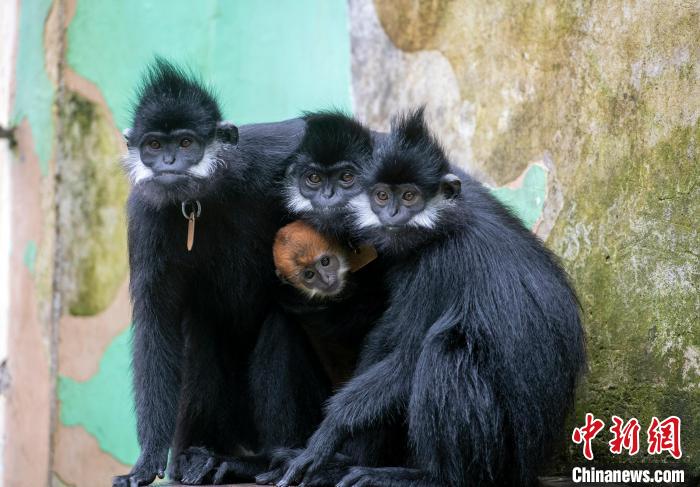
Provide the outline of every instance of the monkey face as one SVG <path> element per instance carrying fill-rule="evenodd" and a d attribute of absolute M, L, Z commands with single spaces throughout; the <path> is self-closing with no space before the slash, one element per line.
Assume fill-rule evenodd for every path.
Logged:
<path fill-rule="evenodd" d="M 362 191 L 361 187 L 357 182 L 357 175 L 358 171 L 355 165 L 348 162 L 342 161 L 332 165 L 322 166 L 309 162 L 300 165 L 290 183 L 297 185 L 299 196 L 305 199 L 315 212 L 331 212 L 345 208 L 350 199 Z"/>
<path fill-rule="evenodd" d="M 375 154 L 373 164 L 362 177 L 368 191 L 353 199 L 351 203 L 356 228 L 379 249 L 393 253 L 401 253 L 415 248 L 432 237 L 439 229 L 442 217 L 448 209 L 454 206 L 461 192 L 461 182 L 458 176 L 451 173 L 450 165 L 443 151 L 428 129 L 421 109 L 404 117 L 399 117 L 394 121 L 391 134 Z"/>
<path fill-rule="evenodd" d="M 193 131 L 185 129 L 179 129 L 168 133 L 158 132 L 149 132 L 143 135 L 139 144 L 140 157 L 143 164 L 153 172 L 152 178 L 160 184 L 166 185 L 175 183 L 191 176 L 194 168 L 203 161 L 205 142 Z"/>
<path fill-rule="evenodd" d="M 359 180 L 360 168 L 371 160 L 372 143 L 369 131 L 358 122 L 350 117 L 337 112 L 320 112 L 306 115 L 306 132 L 288 168 L 285 182 L 286 202 L 289 209 L 294 213 L 314 223 L 317 228 L 323 228 L 326 233 L 337 235 L 345 230 L 345 221 L 350 200 L 362 192 L 362 186 Z"/>
<path fill-rule="evenodd" d="M 342 292 L 345 286 L 349 266 L 344 249 L 337 241 L 320 233 L 312 226 L 302 221 L 298 220 L 287 225 L 278 231 L 273 248 L 273 256 L 278 275 L 286 282 L 290 284 L 311 298 L 318 297 L 330 297 L 335 296 Z"/>
<path fill-rule="evenodd" d="M 128 147 L 128 153 L 124 161 L 127 170 L 134 186 L 138 186 L 147 199 L 158 205 L 169 202 L 180 202 L 190 199 L 196 199 L 210 190 L 216 180 L 217 170 L 222 169 L 222 160 L 217 156 L 223 144 L 237 142 L 237 128 L 229 122 L 218 122 L 213 136 L 207 136 L 204 130 L 197 130 L 188 127 L 166 130 L 154 128 L 141 134 L 129 129 L 124 132 Z"/>
<path fill-rule="evenodd" d="M 331 297 L 340 293 L 343 289 L 347 270 L 347 266 L 342 258 L 334 254 L 328 253 L 320 256 L 308 265 L 301 268 L 300 272 L 297 276 L 297 283 L 302 286 L 311 296 L 320 295 L 326 297 Z"/>
<path fill-rule="evenodd" d="M 426 202 L 424 198 L 423 193 L 415 184 L 407 184 L 391 185 L 380 183 L 374 186 L 371 191 L 370 205 L 372 210 L 377 216 L 382 225 L 389 231 L 395 230 L 409 223 L 413 218 L 421 213 L 426 208 Z"/>

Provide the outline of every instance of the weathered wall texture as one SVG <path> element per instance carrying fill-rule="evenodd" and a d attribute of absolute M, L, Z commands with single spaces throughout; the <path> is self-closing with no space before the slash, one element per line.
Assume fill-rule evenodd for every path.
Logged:
<path fill-rule="evenodd" d="M 350 0 L 355 112 L 378 128 L 386 128 L 391 113 L 426 102 L 435 127 L 456 161 L 488 183 L 500 185 L 516 178 L 534 161 L 548 170 L 544 217 L 536 232 L 561 256 L 576 285 L 585 315 L 591 365 L 587 380 L 581 391 L 573 420 L 580 424 L 585 412 L 592 412 L 609 424 L 612 414 L 625 418 L 638 417 L 645 429 L 651 416 L 681 416 L 684 459 L 700 472 L 700 235 L 700 3 L 687 1 L 598 2 L 442 0 Z M 581 461 L 580 450 L 562 438 L 563 461 Z M 630 461 L 628 456 L 606 458 L 607 444 L 600 440 L 594 447 L 597 460 Z"/>
<path fill-rule="evenodd" d="M 587 410 L 608 420 L 611 414 L 648 420 L 650 414 L 682 416 L 685 459 L 700 465 L 700 305 L 698 295 L 698 168 L 700 160 L 700 6 L 690 2 L 604 2 L 418 0 L 288 0 L 276 2 L 204 0 L 196 4 L 166 1 L 17 0 L 12 10 L 0 2 L 0 13 L 16 16 L 17 31 L 11 96 L 12 122 L 18 126 L 13 161 L 2 168 L 9 176 L 1 215 L 8 215 L 10 289 L 6 370 L 0 370 L 5 417 L 4 483 L 11 486 L 62 485 L 104 485 L 109 476 L 126 471 L 138 454 L 130 394 L 129 333 L 124 201 L 128 187 L 117 162 L 124 148 L 118 131 L 128 125 L 128 103 L 143 66 L 157 53 L 190 65 L 218 88 L 226 115 L 236 123 L 277 120 L 298 115 L 301 110 L 330 107 L 351 108 L 374 128 L 387 129 L 390 114 L 427 102 L 431 120 L 456 160 L 483 180 L 562 256 L 577 285 L 586 315 L 592 363 L 588 381 L 581 392 L 575 421 Z M 564 460 L 580 457 L 568 445 Z"/>
<path fill-rule="evenodd" d="M 311 0 L 275 2 L 205 0 L 197 3 L 157 1 L 17 0 L 13 10 L 0 3 L 0 15 L 15 15 L 18 25 L 13 67 L 12 121 L 18 128 L 14 161 L 9 163 L 11 207 L 10 298 L 7 370 L 11 382 L 8 390 L 0 390 L 5 407 L 5 442 L 12 447 L 4 449 L 4 485 L 36 487 L 50 480 L 56 485 L 82 486 L 105 485 L 113 475 L 126 472 L 138 455 L 131 392 L 129 353 L 130 342 L 124 205 L 128 187 L 118 162 L 124 149 L 120 132 L 129 122 L 129 104 L 142 69 L 157 53 L 188 65 L 217 87 L 227 117 L 239 124 L 296 117 L 302 110 L 335 107 L 350 109 L 350 55 L 346 1 Z"/>

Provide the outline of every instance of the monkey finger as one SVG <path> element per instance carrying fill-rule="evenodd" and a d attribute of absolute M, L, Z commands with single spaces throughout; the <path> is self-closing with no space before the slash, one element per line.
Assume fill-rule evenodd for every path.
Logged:
<path fill-rule="evenodd" d="M 235 471 L 234 466 L 231 462 L 223 461 L 216 470 L 212 482 L 214 485 L 218 485 L 226 483 L 224 481 L 227 474 L 232 471 Z M 257 476 L 256 479 L 257 482 Z"/>
<path fill-rule="evenodd" d="M 254 478 L 257 485 L 274 485 L 276 481 L 280 479 L 284 473 L 285 470 L 282 468 L 276 468 L 272 470 L 258 475 Z"/>
<path fill-rule="evenodd" d="M 291 485 L 295 485 L 299 484 L 303 476 L 306 469 L 306 465 L 302 464 L 292 464 L 285 474 L 281 480 L 276 483 L 276 487 L 288 487 Z"/>
<path fill-rule="evenodd" d="M 215 462 L 214 457 L 209 457 L 203 465 L 199 464 L 189 465 L 188 469 L 183 475 L 182 482 L 186 484 L 196 484 L 194 485 L 202 484 L 206 476 L 213 470 Z"/>

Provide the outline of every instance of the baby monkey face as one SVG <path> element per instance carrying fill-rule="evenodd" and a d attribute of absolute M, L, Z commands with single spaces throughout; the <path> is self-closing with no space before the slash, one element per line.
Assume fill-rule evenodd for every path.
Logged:
<path fill-rule="evenodd" d="M 279 230 L 273 246 L 273 255 L 277 274 L 284 281 L 290 284 L 310 298 L 319 297 L 332 297 L 338 295 L 343 289 L 345 285 L 349 268 L 346 251 L 339 242 L 320 233 L 309 224 L 299 220 L 287 225 Z"/>
<path fill-rule="evenodd" d="M 326 296 L 333 296 L 342 291 L 345 279 L 346 266 L 338 255 L 331 253 L 324 253 L 311 262 L 301 268 L 301 272 L 297 277 L 299 283 L 312 293 L 317 293 Z"/>

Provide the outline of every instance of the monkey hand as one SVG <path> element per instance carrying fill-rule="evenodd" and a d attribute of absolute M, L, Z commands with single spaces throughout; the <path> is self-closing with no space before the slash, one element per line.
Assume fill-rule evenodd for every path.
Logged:
<path fill-rule="evenodd" d="M 274 484 L 278 487 L 288 487 L 291 485 L 313 485 L 312 480 L 318 477 L 318 473 L 325 469 L 326 465 L 332 458 L 335 450 L 334 445 L 324 449 L 322 441 L 313 441 L 313 437 L 307 448 L 303 450 L 294 458 L 286 461 L 287 465 L 283 477 Z M 274 461 L 272 466 L 273 470 L 267 474 L 256 477 L 256 482 L 261 484 L 266 480 L 270 481 L 275 477 L 280 478 L 277 474 L 280 470 L 281 464 L 275 469 Z"/>
<path fill-rule="evenodd" d="M 164 476 L 167 463 L 168 453 L 168 447 L 163 449 L 151 450 L 144 450 L 129 474 L 125 475 L 115 476 L 112 482 L 112 487 L 136 487 L 148 485 L 154 481 L 157 475 L 161 480 Z"/>
<path fill-rule="evenodd" d="M 198 485 L 206 483 L 210 483 L 210 479 L 214 474 L 218 465 L 221 461 L 219 457 L 214 453 L 203 447 L 189 447 L 178 455 L 173 457 L 168 469 L 168 476 L 173 480 L 189 485 Z"/>

